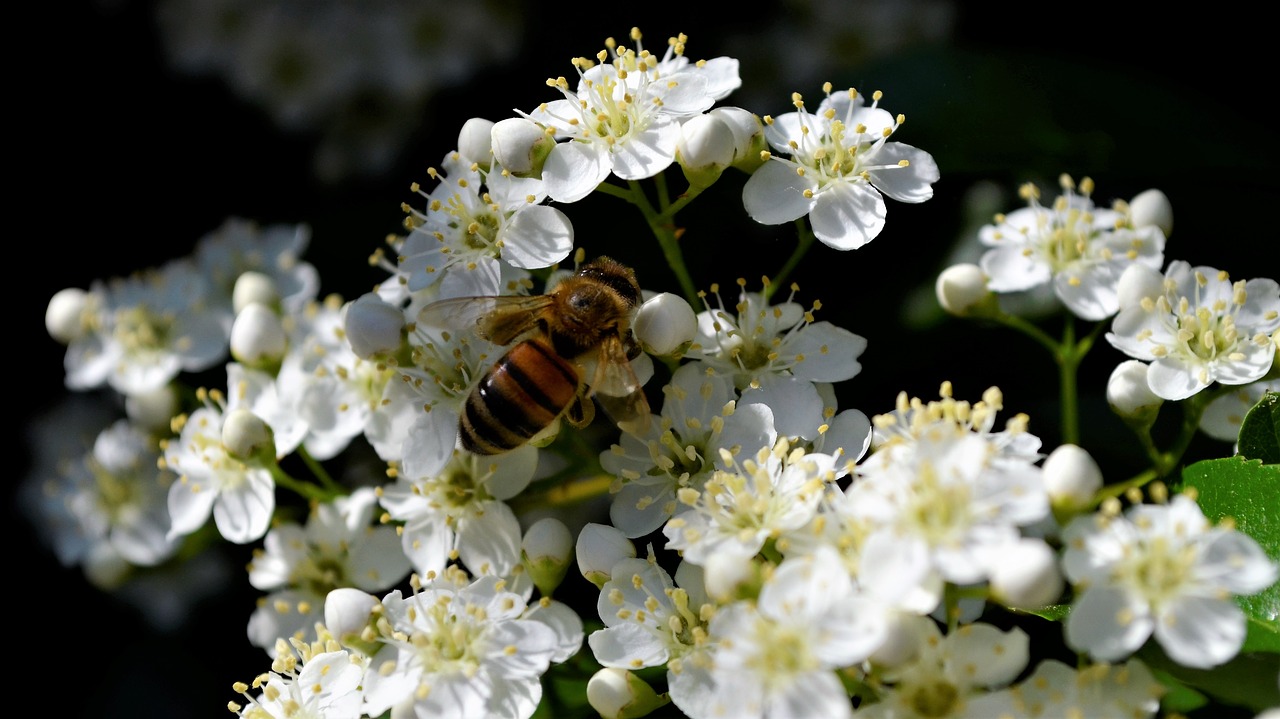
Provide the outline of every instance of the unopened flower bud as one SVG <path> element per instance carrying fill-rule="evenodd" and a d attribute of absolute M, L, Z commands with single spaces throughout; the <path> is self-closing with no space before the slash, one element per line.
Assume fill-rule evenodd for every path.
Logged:
<path fill-rule="evenodd" d="M 180 412 L 180 406 L 177 391 L 173 385 L 167 384 L 159 388 L 145 393 L 126 395 L 125 400 L 125 407 L 127 415 L 133 424 L 154 431 L 168 430 L 171 425 L 172 418 Z"/>
<path fill-rule="evenodd" d="M 1142 264 L 1132 263 L 1122 273 L 1117 283 L 1117 293 L 1120 309 L 1137 306 L 1145 299 L 1154 299 L 1164 294 L 1164 275 L 1157 270 Z"/>
<path fill-rule="evenodd" d="M 527 118 L 518 117 L 504 119 L 494 124 L 491 131 L 491 146 L 494 159 L 504 168 L 517 177 L 540 177 L 543 163 L 554 145 L 554 139 L 547 134 L 542 127 Z"/>
<path fill-rule="evenodd" d="M 88 303 L 89 293 L 79 288 L 67 288 L 57 292 L 50 300 L 46 308 L 45 321 L 46 329 L 51 337 L 66 345 L 84 334 L 83 313 Z"/>
<path fill-rule="evenodd" d="M 633 332 L 645 350 L 650 353 L 661 356 L 674 354 L 687 348 L 695 337 L 697 326 L 696 315 L 691 306 L 680 296 L 665 292 L 656 295 L 644 302 L 638 310 L 633 327 Z"/>
<path fill-rule="evenodd" d="M 633 719 L 645 716 L 670 702 L 666 696 L 659 696 L 654 689 L 641 679 L 629 671 L 615 668 L 604 668 L 591 677 L 587 685 L 587 701 L 604 719 Z"/>
<path fill-rule="evenodd" d="M 326 595 L 324 606 L 324 625 L 343 646 L 355 647 L 363 651 L 368 643 L 361 638 L 365 628 L 371 626 L 374 608 L 381 604 L 377 598 L 357 588 L 345 587 L 332 590 Z M 368 648 L 376 649 L 376 644 Z"/>
<path fill-rule="evenodd" d="M 677 143 L 677 160 L 680 164 L 686 179 L 692 186 L 702 188 L 713 184 L 734 159 L 735 139 L 731 129 L 721 118 L 708 114 L 699 114 L 682 122 L 680 139 Z"/>
<path fill-rule="evenodd" d="M 492 152 L 492 146 L 491 133 L 494 123 L 486 119 L 476 117 L 467 120 L 463 125 L 459 133 L 458 144 L 458 151 L 460 156 L 469 163 L 475 163 L 485 170 L 491 166 Z"/>
<path fill-rule="evenodd" d="M 1132 225 L 1136 228 L 1154 225 L 1160 228 L 1166 236 L 1171 235 L 1173 226 L 1173 214 L 1171 204 L 1168 198 L 1162 191 L 1153 188 L 1142 192 L 1135 196 L 1129 203 L 1129 214 Z"/>
<path fill-rule="evenodd" d="M 401 346 L 405 320 L 403 311 L 381 299 L 376 293 L 366 293 L 347 305 L 344 317 L 344 329 L 347 340 L 354 353 L 364 359 L 372 359 L 381 355 L 395 353 Z"/>
<path fill-rule="evenodd" d="M 994 599 L 1008 607 L 1025 610 L 1039 609 L 1060 600 L 1064 585 L 1055 552 L 1042 539 L 1024 538 L 1001 550 L 1000 561 L 994 563 L 989 572 L 989 586 Z"/>
<path fill-rule="evenodd" d="M 581 530 L 576 541 L 575 552 L 579 570 L 584 577 L 598 588 L 602 587 L 610 579 L 612 570 L 619 560 L 636 557 L 636 547 L 621 531 L 610 525 L 588 523 Z"/>
<path fill-rule="evenodd" d="M 734 153 L 731 166 L 751 174 L 765 161 L 761 158 L 761 151 L 768 149 L 764 134 L 763 124 L 758 116 L 751 112 L 742 108 L 730 106 L 713 108 L 708 114 L 723 121 L 733 134 L 734 140 Z"/>
<path fill-rule="evenodd" d="M 277 362 L 282 358 L 287 347 L 287 336 L 281 317 L 264 304 L 254 302 L 248 305 L 238 312 L 232 326 L 230 338 L 230 349 L 232 354 L 238 361 L 251 366 L 260 366 Z"/>
<path fill-rule="evenodd" d="M 1113 371 L 1108 381 L 1106 392 L 1107 400 L 1113 411 L 1132 426 L 1141 427 L 1148 427 L 1153 424 L 1164 400 L 1152 391 L 1147 379 L 1148 365 L 1140 360 L 1126 360 L 1118 365 Z"/>
<path fill-rule="evenodd" d="M 1102 473 L 1096 462 L 1086 450 L 1074 444 L 1064 444 L 1053 450 L 1044 461 L 1042 469 L 1042 478 L 1056 517 L 1063 523 L 1072 516 L 1092 507 L 1095 493 L 1103 487 Z"/>
<path fill-rule="evenodd" d="M 277 285 L 271 277 L 263 273 L 254 271 L 246 271 L 237 277 L 232 293 L 232 302 L 234 311 L 238 314 L 247 306 L 257 302 L 270 308 L 278 308 L 280 304 L 280 297 Z"/>
<path fill-rule="evenodd" d="M 877 669 L 891 669 L 904 665 L 918 656 L 923 637 L 922 623 L 934 621 L 926 617 L 899 611 L 888 613 L 884 620 L 886 627 L 886 634 L 883 643 L 869 658 Z"/>
<path fill-rule="evenodd" d="M 567 526 L 559 519 L 552 517 L 545 517 L 532 524 L 526 532 L 522 541 L 522 561 L 535 585 L 543 596 L 551 596 L 562 581 L 567 572 L 573 548 L 573 539 Z"/>
<path fill-rule="evenodd" d="M 222 444 L 229 454 L 241 460 L 249 460 L 255 457 L 274 458 L 274 439 L 272 430 L 264 421 L 250 410 L 243 408 L 237 408 L 229 411 L 224 418 L 222 428 Z"/>
<path fill-rule="evenodd" d="M 704 580 L 708 596 L 718 602 L 727 602 L 746 596 L 752 596 L 762 581 L 757 565 L 750 559 L 729 553 L 711 554 L 704 565 Z"/>
<path fill-rule="evenodd" d="M 987 316 L 998 309 L 995 294 L 988 289 L 986 275 L 978 265 L 970 263 L 962 263 L 948 267 L 940 273 L 935 283 L 935 292 L 939 303 L 946 312 L 959 317 L 976 316 Z"/>

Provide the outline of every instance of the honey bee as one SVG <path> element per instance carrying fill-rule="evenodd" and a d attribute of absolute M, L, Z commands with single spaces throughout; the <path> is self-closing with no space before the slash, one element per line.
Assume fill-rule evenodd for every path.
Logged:
<path fill-rule="evenodd" d="M 643 429 L 649 420 L 649 405 L 630 362 L 642 351 L 631 333 L 631 317 L 641 301 L 641 291 L 633 270 L 605 256 L 585 264 L 546 294 L 529 296 L 475 296 L 442 300 L 423 307 L 418 318 L 420 325 L 469 329 L 492 343 L 510 347 L 471 391 L 459 416 L 459 435 L 463 449 L 488 456 L 521 447 L 563 416 L 573 427 L 584 428 L 594 417 L 593 397 L 619 426 Z"/>

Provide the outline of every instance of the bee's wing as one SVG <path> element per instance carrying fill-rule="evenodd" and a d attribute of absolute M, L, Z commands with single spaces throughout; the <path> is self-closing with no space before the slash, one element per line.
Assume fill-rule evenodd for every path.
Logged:
<path fill-rule="evenodd" d="M 506 345 L 535 329 L 541 315 L 553 302 L 547 295 L 503 295 L 499 296 L 470 296 L 441 300 L 427 305 L 418 312 L 418 324 L 428 327 L 463 330 L 474 332 L 482 338 L 499 345 Z"/>
<path fill-rule="evenodd" d="M 650 420 L 650 408 L 642 385 L 630 363 L 626 345 L 620 336 L 610 336 L 601 343 L 596 354 L 594 368 L 588 365 L 586 377 L 590 377 L 590 391 L 613 421 L 623 429 L 637 434 L 644 433 Z"/>

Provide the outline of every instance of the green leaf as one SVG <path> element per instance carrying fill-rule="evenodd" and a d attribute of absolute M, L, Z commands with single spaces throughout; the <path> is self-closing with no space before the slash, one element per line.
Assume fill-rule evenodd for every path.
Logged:
<path fill-rule="evenodd" d="M 1246 415 L 1243 421 L 1239 435 L 1238 450 L 1239 454 L 1249 459 L 1259 459 L 1265 464 L 1280 464 L 1280 394 L 1268 391 Z"/>
<path fill-rule="evenodd" d="M 1183 491 L 1193 487 L 1197 494 L 1197 501 L 1209 520 L 1215 523 L 1231 517 L 1238 529 L 1253 538 L 1273 562 L 1280 562 L 1280 488 L 1280 465 L 1266 465 L 1257 459 L 1249 460 L 1237 457 L 1201 461 L 1184 468 L 1182 475 Z M 1279 582 L 1254 595 L 1237 599 L 1253 624 L 1259 624 L 1258 634 L 1252 638 L 1271 651 L 1280 651 L 1280 637 L 1269 636 L 1261 630 L 1269 628 L 1271 636 L 1280 633 L 1280 586 Z M 1251 625 L 1251 635 L 1255 633 Z"/>
<path fill-rule="evenodd" d="M 1136 654 L 1158 675 L 1164 673 L 1181 683 L 1207 695 L 1222 703 L 1247 708 L 1255 712 L 1275 706 L 1280 706 L 1280 688 L 1275 680 L 1280 673 L 1280 654 L 1241 654 L 1224 664 L 1211 669 L 1192 669 L 1176 663 L 1167 656 L 1155 641 L 1150 641 Z"/>
<path fill-rule="evenodd" d="M 1152 673 L 1159 682 L 1166 687 L 1167 692 L 1161 699 L 1161 707 L 1166 714 L 1173 712 L 1184 714 L 1207 705 L 1210 700 L 1205 695 L 1191 688 L 1165 671 L 1152 669 Z"/>

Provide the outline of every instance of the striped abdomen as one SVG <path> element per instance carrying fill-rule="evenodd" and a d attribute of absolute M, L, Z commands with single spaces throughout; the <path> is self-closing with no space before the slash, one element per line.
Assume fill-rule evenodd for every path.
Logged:
<path fill-rule="evenodd" d="M 572 403 L 579 389 L 580 377 L 575 367 L 556 353 L 549 343 L 539 337 L 518 343 L 499 359 L 468 397 L 460 421 L 460 434 L 463 447 L 476 454 L 495 454 L 519 447 L 548 426 Z"/>

